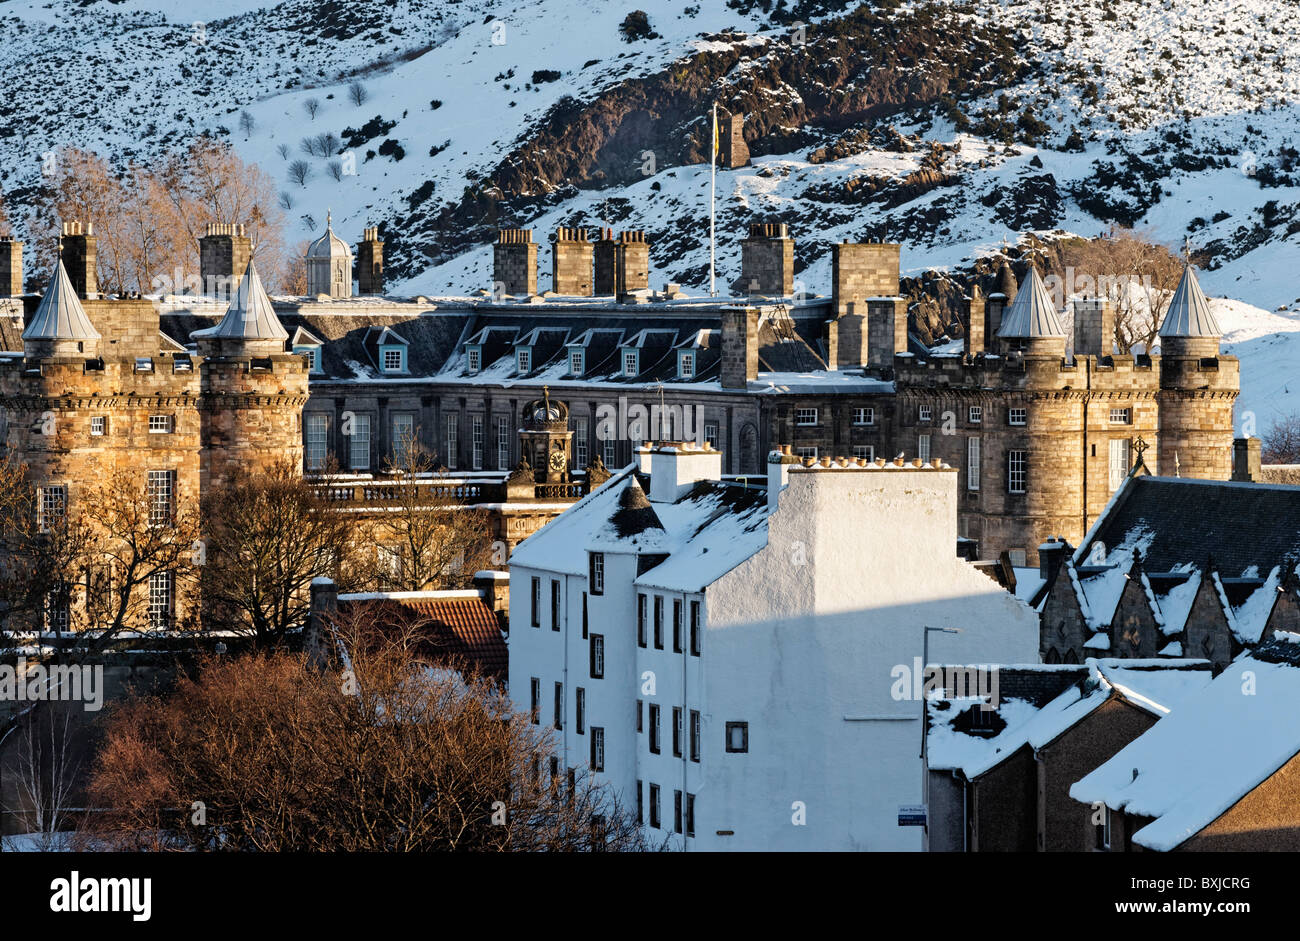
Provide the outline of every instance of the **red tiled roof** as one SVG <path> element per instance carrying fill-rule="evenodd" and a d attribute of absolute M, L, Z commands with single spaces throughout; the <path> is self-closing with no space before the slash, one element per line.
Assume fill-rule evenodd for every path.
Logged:
<path fill-rule="evenodd" d="M 391 598 L 340 601 L 340 613 L 346 612 L 351 605 L 364 605 L 379 624 L 417 624 L 422 637 L 420 655 L 429 662 L 461 670 L 475 667 L 482 675 L 505 682 L 508 677 L 508 652 L 497 615 L 481 598 L 441 598 L 432 596 L 421 598 Z"/>

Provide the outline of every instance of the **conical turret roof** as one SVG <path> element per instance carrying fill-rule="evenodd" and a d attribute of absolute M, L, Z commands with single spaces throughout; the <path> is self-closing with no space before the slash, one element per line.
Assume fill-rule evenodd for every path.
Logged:
<path fill-rule="evenodd" d="M 288 334 L 275 313 L 258 275 L 254 262 L 250 260 L 236 293 L 221 321 L 208 336 L 229 339 L 249 339 L 284 340 L 288 338 Z"/>
<path fill-rule="evenodd" d="M 1199 285 L 1191 266 L 1187 265 L 1171 300 L 1159 331 L 1160 337 L 1221 337 L 1222 332 L 1210 310 L 1208 300 Z"/>
<path fill-rule="evenodd" d="M 87 316 L 60 258 L 44 296 L 22 334 L 23 340 L 96 340 L 102 338 Z"/>
<path fill-rule="evenodd" d="M 1038 338 L 1066 336 L 1049 293 L 1036 268 L 1032 264 L 1025 278 L 1020 285 L 1013 300 L 1003 314 L 997 336 L 1001 338 Z"/>

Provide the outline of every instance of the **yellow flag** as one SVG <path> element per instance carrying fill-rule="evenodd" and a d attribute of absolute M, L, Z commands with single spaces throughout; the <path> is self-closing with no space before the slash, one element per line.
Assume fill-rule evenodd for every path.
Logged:
<path fill-rule="evenodd" d="M 712 118 L 713 128 L 713 152 L 716 157 L 720 152 L 720 138 L 718 122 L 717 121 L 716 110 L 714 110 Z"/>

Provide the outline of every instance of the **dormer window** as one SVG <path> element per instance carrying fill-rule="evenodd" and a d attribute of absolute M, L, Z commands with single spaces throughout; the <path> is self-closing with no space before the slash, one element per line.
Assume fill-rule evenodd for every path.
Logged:
<path fill-rule="evenodd" d="M 532 367 L 531 362 L 531 355 L 532 351 L 531 347 L 521 347 L 516 350 L 517 368 L 517 372 L 521 375 L 531 372 Z"/>
<path fill-rule="evenodd" d="M 677 372 L 678 378 L 687 379 L 693 378 L 695 374 L 695 351 L 679 351 Z"/>
<path fill-rule="evenodd" d="M 578 378 L 582 376 L 585 370 L 585 350 L 581 348 L 570 348 L 569 353 L 569 374 L 573 377 Z"/>
<path fill-rule="evenodd" d="M 307 358 L 309 366 L 309 371 L 314 374 L 318 374 L 322 371 L 321 367 L 320 348 L 313 346 L 296 346 L 292 349 L 295 354 L 302 355 Z"/>
<path fill-rule="evenodd" d="M 467 368 L 470 373 L 478 373 L 481 369 L 482 350 L 480 345 L 466 345 L 466 356 Z"/>
<path fill-rule="evenodd" d="M 407 372 L 406 347 L 401 345 L 385 345 L 380 347 L 380 353 L 382 369 L 386 373 L 403 373 Z"/>
<path fill-rule="evenodd" d="M 134 361 L 134 370 L 137 372 L 147 372 L 151 373 L 155 370 L 152 359 L 148 357 L 137 357 Z"/>
<path fill-rule="evenodd" d="M 625 349 L 622 353 L 622 373 L 624 376 L 633 377 L 639 374 L 639 350 L 635 349 Z"/>

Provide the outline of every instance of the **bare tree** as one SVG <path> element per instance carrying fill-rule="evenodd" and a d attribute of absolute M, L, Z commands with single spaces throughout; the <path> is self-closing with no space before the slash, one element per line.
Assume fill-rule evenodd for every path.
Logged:
<path fill-rule="evenodd" d="M 288 166 L 288 176 L 291 182 L 298 184 L 301 187 L 305 187 L 306 183 L 311 177 L 311 167 L 306 161 L 300 160 L 295 160 Z"/>
<path fill-rule="evenodd" d="M 355 106 L 360 106 L 365 103 L 369 96 L 367 89 L 360 81 L 354 81 L 348 87 L 348 96 Z"/>
<path fill-rule="evenodd" d="M 305 257 L 308 245 L 308 241 L 300 241 L 292 252 L 287 252 L 284 258 L 283 266 L 279 274 L 278 283 L 284 293 L 295 296 L 306 296 L 308 287 L 306 276 Z"/>
<path fill-rule="evenodd" d="M 327 168 L 330 177 L 337 182 L 342 180 L 343 170 L 341 161 L 337 159 L 329 160 Z"/>
<path fill-rule="evenodd" d="M 314 120 L 320 107 L 320 102 L 318 98 L 313 97 L 306 99 L 303 103 L 304 109 L 309 116 L 311 120 Z"/>
<path fill-rule="evenodd" d="M 17 803 L 8 811 L 26 818 L 26 829 L 39 835 L 38 848 L 45 851 L 69 848 L 73 836 L 72 827 L 77 821 L 75 793 L 81 764 L 78 745 L 75 741 L 74 704 L 56 700 L 40 703 L 26 711 L 11 734 L 16 735 L 16 762 L 12 778 Z"/>
<path fill-rule="evenodd" d="M 275 646 L 306 625 L 310 609 L 310 585 L 316 577 L 330 577 L 346 589 L 353 572 L 351 539 L 355 522 L 329 505 L 291 462 L 280 461 L 260 473 L 245 472 L 207 496 L 203 504 L 207 523 L 207 556 L 201 577 L 206 616 L 210 624 L 251 634 L 260 648 Z"/>
<path fill-rule="evenodd" d="M 363 565 L 372 587 L 381 590 L 422 591 L 470 587 L 474 573 L 503 560 L 494 559 L 494 528 L 489 512 L 465 504 L 464 485 L 438 470 L 435 461 L 412 440 L 399 447 L 387 463 L 394 476 L 383 487 L 382 507 L 369 522 L 376 553 Z"/>
<path fill-rule="evenodd" d="M 410 637 L 384 634 L 367 623 L 337 623 L 338 659 L 317 671 L 301 655 L 282 652 L 205 662 L 194 678 L 181 677 L 172 697 L 132 700 L 113 711 L 91 785 L 91 799 L 109 811 L 93 815 L 107 847 L 247 851 L 553 851 L 636 850 L 649 848 L 636 821 L 607 786 L 596 785 L 584 768 L 574 769 L 572 779 L 552 780 L 543 772 L 555 750 L 549 734 L 512 709 L 507 693 L 490 681 L 431 668 L 417 657 Z M 191 811 L 195 799 L 204 802 L 201 818 Z"/>
<path fill-rule="evenodd" d="M 1182 273 L 1183 263 L 1168 247 L 1155 241 L 1149 233 L 1114 226 L 1107 234 L 1091 239 L 1062 239 L 1048 244 L 1043 251 L 1048 274 L 1056 276 L 1067 291 L 1110 299 L 1114 312 L 1114 342 L 1120 353 L 1128 353 L 1137 345 L 1149 351 L 1156 338 L 1161 321 Z"/>
<path fill-rule="evenodd" d="M 244 110 L 240 112 L 239 122 L 239 126 L 244 135 L 246 140 L 248 139 L 255 127 L 255 120 L 249 111 Z"/>
<path fill-rule="evenodd" d="M 287 191 L 280 191 L 278 203 L 282 209 L 291 210 L 294 205 L 294 199 L 292 194 Z"/>
<path fill-rule="evenodd" d="M 1261 439 L 1261 459 L 1264 464 L 1300 464 L 1300 413 L 1293 412 L 1276 420 Z"/>
<path fill-rule="evenodd" d="M 173 609 L 179 607 L 178 600 L 191 600 L 200 534 L 200 517 L 189 501 L 179 499 L 176 481 L 149 480 L 136 468 L 109 468 L 97 484 L 85 485 L 73 511 L 80 530 L 90 534 L 77 562 L 78 581 L 84 587 L 85 599 L 79 646 L 90 652 L 99 651 L 123 631 L 162 626 L 170 628 L 184 626 L 167 611 L 156 608 L 155 579 L 165 579 Z"/>
<path fill-rule="evenodd" d="M 281 156 L 282 160 L 287 160 L 290 150 L 288 144 L 281 142 L 283 143 L 278 144 L 276 149 L 278 154 Z"/>

